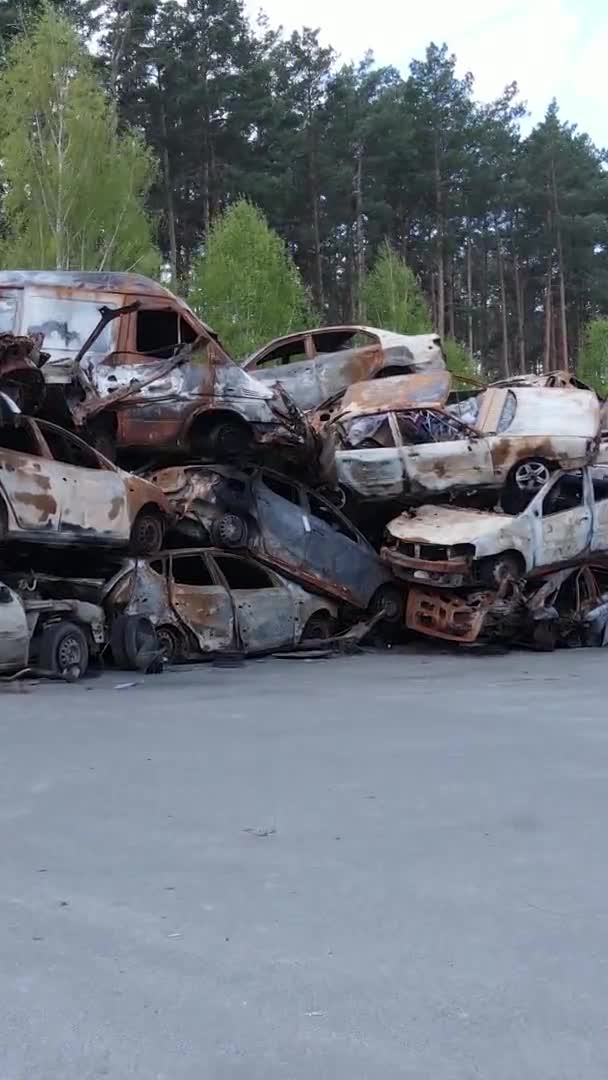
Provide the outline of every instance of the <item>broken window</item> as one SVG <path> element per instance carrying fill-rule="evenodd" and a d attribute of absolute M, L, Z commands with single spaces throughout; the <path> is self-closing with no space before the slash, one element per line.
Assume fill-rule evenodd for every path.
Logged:
<path fill-rule="evenodd" d="M 41 333 L 43 337 L 43 349 L 52 353 L 55 359 L 75 354 L 100 322 L 100 302 L 95 300 L 60 299 L 53 295 L 37 295 L 26 289 L 24 296 L 24 319 L 25 333 L 30 334 Z M 106 354 L 113 350 L 119 320 L 115 319 L 107 325 L 91 346 L 90 351 L 97 354 Z M 112 308 L 118 306 L 104 298 L 105 305 Z"/>
<path fill-rule="evenodd" d="M 308 496 L 311 514 L 328 525 L 335 531 L 347 537 L 352 541 L 358 543 L 358 538 L 357 534 L 344 519 L 337 514 L 335 510 L 311 492 Z"/>
<path fill-rule="evenodd" d="M 601 479 L 593 479 L 593 488 L 595 501 L 598 502 L 604 501 L 608 499 L 608 479 L 605 478 Z"/>
<path fill-rule="evenodd" d="M 136 335 L 136 351 L 156 359 L 170 359 L 181 344 L 190 344 L 196 340 L 199 335 L 186 319 L 180 317 L 176 311 L 169 308 L 160 308 L 156 309 L 142 309 L 137 312 Z"/>
<path fill-rule="evenodd" d="M 452 419 L 446 414 L 434 410 L 424 409 L 419 409 L 396 414 L 397 423 L 404 444 L 416 445 L 444 441 L 457 441 L 469 437 L 469 433 L 457 421 Z"/>
<path fill-rule="evenodd" d="M 263 473 L 263 481 L 266 487 L 275 494 L 286 500 L 291 502 L 300 507 L 300 499 L 298 489 L 294 486 L 281 478 L 269 473 Z"/>
<path fill-rule="evenodd" d="M 0 448 L 7 450 L 34 456 L 41 456 L 40 448 L 31 425 L 24 418 L 16 417 L 14 423 L 3 424 L 0 430 Z"/>
<path fill-rule="evenodd" d="M 543 501 L 543 517 L 573 509 L 584 503 L 583 477 L 581 473 L 569 473 L 560 478 L 546 495 Z"/>
<path fill-rule="evenodd" d="M 200 587 L 211 587 L 214 583 L 205 560 L 199 555 L 186 555 L 172 558 L 172 576 L 175 583 Z"/>
<path fill-rule="evenodd" d="M 393 448 L 395 443 L 388 416 L 379 414 L 370 416 L 358 417 L 350 423 L 341 424 L 344 435 L 342 440 L 344 444 L 353 448 L 360 449 Z"/>
<path fill-rule="evenodd" d="M 305 338 L 303 338 L 283 343 L 275 348 L 256 363 L 256 367 L 263 368 L 289 364 L 298 361 L 305 361 L 308 359 L 305 349 Z"/>
<path fill-rule="evenodd" d="M 0 296 L 0 333 L 10 333 L 15 332 L 16 326 L 16 320 L 17 300 L 15 294 L 3 292 Z"/>
<path fill-rule="evenodd" d="M 215 556 L 215 562 L 226 580 L 229 589 L 246 590 L 251 590 L 275 588 L 276 584 L 269 573 L 256 564 L 237 556 L 228 555 L 224 556 Z"/>
<path fill-rule="evenodd" d="M 40 421 L 39 427 L 55 461 L 66 463 L 76 467 L 94 470 L 100 470 L 102 466 L 99 459 L 93 450 L 81 441 L 53 425 Z"/>

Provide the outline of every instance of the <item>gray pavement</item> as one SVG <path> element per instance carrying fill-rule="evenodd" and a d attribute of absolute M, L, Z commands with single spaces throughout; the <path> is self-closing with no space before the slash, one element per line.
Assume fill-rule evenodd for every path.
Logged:
<path fill-rule="evenodd" d="M 144 679 L 135 687 L 114 688 L 130 678 L 110 673 L 76 686 L 49 684 L 0 692 L 0 1080 L 87 1080 L 102 1077 L 148 1080 L 393 1080 L 607 1080 L 608 884 L 606 825 L 608 818 L 608 653 L 592 651 L 460 657 L 422 650 L 309 662 L 269 659 L 233 669 L 207 665 Z"/>

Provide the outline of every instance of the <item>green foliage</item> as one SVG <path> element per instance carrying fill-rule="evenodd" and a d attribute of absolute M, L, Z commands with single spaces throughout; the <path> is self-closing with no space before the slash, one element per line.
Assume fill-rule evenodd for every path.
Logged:
<path fill-rule="evenodd" d="M 608 318 L 604 317 L 592 320 L 585 329 L 576 373 L 602 396 L 608 396 Z"/>
<path fill-rule="evenodd" d="M 448 337 L 443 342 L 443 346 L 446 362 L 446 366 L 451 373 L 455 376 L 462 376 L 466 378 L 475 378 L 478 374 L 472 361 L 464 346 L 454 338 Z"/>
<path fill-rule="evenodd" d="M 28 32 L 15 39 L 8 53 L 8 64 L 0 80 L 0 177 L 7 193 L 3 205 L 6 235 L 2 250 L 3 261 L 11 266 L 65 269 L 137 269 L 143 272 L 158 270 L 159 261 L 152 240 L 150 223 L 142 206 L 153 176 L 154 162 L 139 136 L 129 131 L 119 135 L 115 112 L 94 75 L 92 61 L 66 17 L 47 6 Z"/>
<path fill-rule="evenodd" d="M 206 251 L 195 263 L 193 271 L 193 289 L 190 300 L 203 317 L 212 325 L 233 355 L 241 358 L 273 338 L 306 327 L 313 319 L 309 298 L 298 272 L 280 237 L 269 227 L 263 214 L 249 202 L 241 200 L 224 212 L 211 229 Z"/>
<path fill-rule="evenodd" d="M 371 270 L 366 277 L 363 288 L 363 302 L 366 321 L 372 325 L 407 334 L 425 333 L 431 331 L 431 321 L 428 306 L 413 272 L 391 247 L 386 240 L 381 247 Z"/>

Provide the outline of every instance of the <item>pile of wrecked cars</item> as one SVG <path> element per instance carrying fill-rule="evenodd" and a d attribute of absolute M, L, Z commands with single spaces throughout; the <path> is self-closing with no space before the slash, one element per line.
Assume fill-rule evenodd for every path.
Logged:
<path fill-rule="evenodd" d="M 454 387 L 436 334 L 409 337 L 365 326 L 322 327 L 277 339 L 239 363 L 230 357 L 212 330 L 168 290 L 137 274 L 0 272 L 0 669 L 77 678 L 95 657 L 129 670 L 158 671 L 164 663 L 349 646 L 372 631 L 393 639 L 413 633 L 468 647 L 490 639 L 544 647 L 605 642 L 608 623 L 608 463 L 604 432 L 605 403 L 568 372 L 523 376 L 488 386 Z"/>

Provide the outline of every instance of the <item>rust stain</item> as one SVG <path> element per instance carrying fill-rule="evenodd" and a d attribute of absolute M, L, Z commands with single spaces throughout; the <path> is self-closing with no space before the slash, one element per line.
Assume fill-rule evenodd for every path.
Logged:
<path fill-rule="evenodd" d="M 108 516 L 109 520 L 112 521 L 116 519 L 119 515 L 124 503 L 122 496 L 117 496 L 111 500 Z"/>
<path fill-rule="evenodd" d="M 40 521 L 50 517 L 57 512 L 57 504 L 54 498 L 50 495 L 25 493 L 18 493 L 14 495 L 15 501 L 25 506 L 32 507 L 40 512 Z"/>

